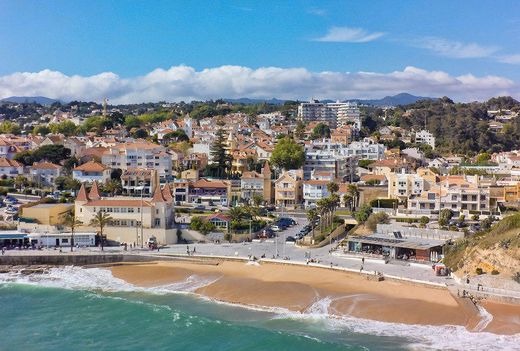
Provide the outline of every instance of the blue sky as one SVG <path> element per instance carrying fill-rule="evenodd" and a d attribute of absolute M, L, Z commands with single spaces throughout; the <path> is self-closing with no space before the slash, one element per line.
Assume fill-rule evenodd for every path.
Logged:
<path fill-rule="evenodd" d="M 279 69 L 305 69 L 296 77 L 286 77 L 284 90 L 272 90 L 276 94 L 298 98 L 313 95 L 335 98 L 379 96 L 409 87 L 414 93 L 450 95 L 463 100 L 486 97 L 503 93 L 517 96 L 520 77 L 520 2 L 509 1 L 218 1 L 45 1 L 1 0 L 0 5 L 0 97 L 7 94 L 38 93 L 70 98 L 67 94 L 85 94 L 94 100 L 110 93 L 122 101 L 139 98 L 135 86 L 147 83 L 146 77 L 159 68 L 166 77 L 171 67 L 188 67 L 192 69 L 190 84 L 209 85 L 212 79 L 221 81 L 236 73 L 218 71 L 218 76 L 200 77 L 204 70 L 230 66 L 248 68 L 254 76 L 261 67 L 275 67 Z M 238 87 L 235 81 L 207 88 L 207 96 L 197 95 L 197 86 L 185 91 L 176 89 L 154 94 L 141 91 L 142 99 L 179 98 L 212 98 L 218 96 L 220 87 L 222 96 L 248 94 L 254 97 L 268 97 L 269 88 Z M 70 80 L 76 74 L 91 90 L 94 76 L 101 86 L 97 94 L 84 87 L 74 92 L 70 88 L 61 92 L 51 85 L 60 78 L 69 85 L 80 84 Z M 333 84 L 349 84 L 359 88 L 321 89 L 313 86 L 302 76 L 311 75 L 313 84 L 326 84 L 328 71 L 337 73 Z M 385 78 L 384 88 L 373 90 L 379 85 L 370 80 L 369 87 L 363 85 L 367 77 L 358 77 L 357 72 L 372 72 Z M 394 82 L 392 72 L 397 72 L 400 79 L 428 79 L 423 89 L 420 85 L 395 84 L 395 90 L 388 86 Z M 171 73 L 160 82 L 167 87 L 177 80 Z M 421 70 L 411 75 L 406 73 L 407 66 Z M 102 72 L 112 72 L 104 77 L 97 77 Z M 301 88 L 302 78 L 307 88 Z"/>

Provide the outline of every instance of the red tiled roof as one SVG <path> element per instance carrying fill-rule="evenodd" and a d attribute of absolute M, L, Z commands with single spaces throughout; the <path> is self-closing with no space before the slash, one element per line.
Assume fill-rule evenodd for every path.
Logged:
<path fill-rule="evenodd" d="M 38 162 L 40 163 L 35 163 L 32 165 L 32 169 L 60 169 L 61 167 L 61 166 L 48 162 Z"/>
<path fill-rule="evenodd" d="M 143 200 L 143 201 L 135 199 L 135 200 L 131 199 L 127 200 L 123 199 L 99 199 L 97 200 L 89 201 L 85 206 L 93 207 L 96 206 L 105 206 L 110 207 L 108 206 L 119 207 L 152 207 L 152 205 L 149 201 Z"/>
<path fill-rule="evenodd" d="M 109 168 L 104 165 L 94 161 L 90 161 L 73 169 L 75 171 L 98 172 L 101 172 Z"/>

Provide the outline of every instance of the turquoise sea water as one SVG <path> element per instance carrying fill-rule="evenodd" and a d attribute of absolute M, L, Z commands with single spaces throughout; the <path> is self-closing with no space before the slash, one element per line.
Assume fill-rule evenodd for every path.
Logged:
<path fill-rule="evenodd" d="M 219 303 L 191 295 L 189 290 L 205 283 L 193 278 L 183 284 L 175 284 L 157 289 L 145 289 L 137 288 L 112 277 L 108 271 L 97 269 L 90 270 L 69 267 L 65 269 L 56 269 L 49 274 L 40 276 L 0 275 L 0 330 L 2 334 L 0 350 L 212 350 L 321 350 L 372 350 L 439 349 L 490 350 L 513 350 L 518 346 L 519 336 L 504 337 L 486 333 L 474 334 L 457 327 L 431 327 L 409 326 L 354 319 L 338 320 L 323 313 L 328 301 L 320 301 L 306 314 L 296 314 L 285 311 L 260 310 Z"/>

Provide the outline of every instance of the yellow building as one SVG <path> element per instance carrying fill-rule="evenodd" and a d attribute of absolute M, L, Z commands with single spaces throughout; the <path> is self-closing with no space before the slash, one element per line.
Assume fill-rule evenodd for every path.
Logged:
<path fill-rule="evenodd" d="M 285 171 L 275 182 L 275 201 L 276 205 L 286 208 L 296 208 L 302 204 L 303 200 L 303 170 L 293 170 Z"/>
<path fill-rule="evenodd" d="M 44 204 L 38 204 L 33 206 L 27 207 L 22 208 L 22 213 L 21 215 L 23 218 L 35 220 L 40 224 L 47 225 L 59 225 L 64 223 L 64 220 L 67 214 L 73 209 L 74 205 L 72 204 L 53 203 L 53 204 L 48 203 Z"/>

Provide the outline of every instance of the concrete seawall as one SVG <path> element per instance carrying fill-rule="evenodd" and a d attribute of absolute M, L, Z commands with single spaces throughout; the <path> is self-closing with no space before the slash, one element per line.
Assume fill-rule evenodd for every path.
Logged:
<path fill-rule="evenodd" d="M 55 255 L 12 255 L 0 256 L 0 265 L 16 266 L 21 265 L 27 266 L 34 265 L 86 265 L 107 264 L 125 262 L 148 262 L 152 261 L 174 259 L 172 258 L 133 254 L 57 254 Z"/>

